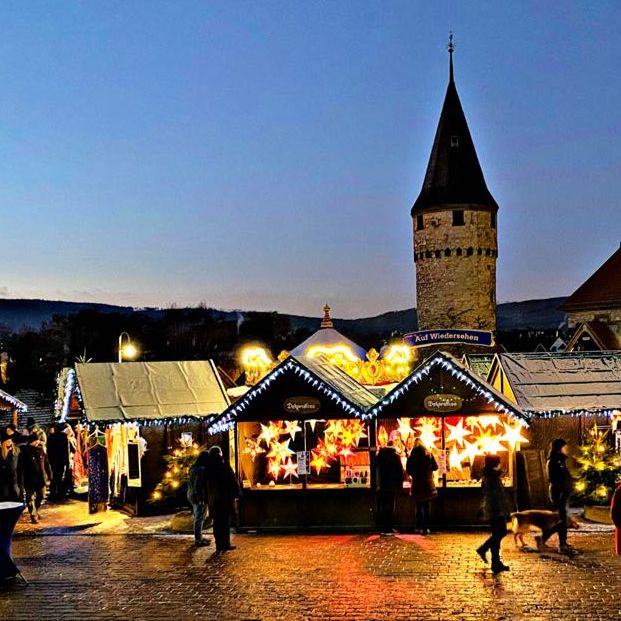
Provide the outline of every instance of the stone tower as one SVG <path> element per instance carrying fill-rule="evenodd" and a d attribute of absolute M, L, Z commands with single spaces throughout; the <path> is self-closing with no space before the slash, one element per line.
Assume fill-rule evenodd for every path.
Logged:
<path fill-rule="evenodd" d="M 496 332 L 496 314 L 497 204 L 487 188 L 454 81 L 452 34 L 449 43 L 449 82 L 429 161 L 421 191 L 412 208 L 418 325 L 418 330 L 439 329 L 478 329 Z"/>

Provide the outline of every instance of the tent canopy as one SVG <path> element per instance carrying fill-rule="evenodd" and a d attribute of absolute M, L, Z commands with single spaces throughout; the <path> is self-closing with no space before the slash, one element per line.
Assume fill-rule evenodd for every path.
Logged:
<path fill-rule="evenodd" d="M 104 422 L 166 419 L 180 417 L 207 417 L 219 414 L 230 404 L 227 395 L 212 361 L 172 361 L 164 362 L 82 363 L 76 364 L 76 375 L 86 417 L 91 422 Z"/>

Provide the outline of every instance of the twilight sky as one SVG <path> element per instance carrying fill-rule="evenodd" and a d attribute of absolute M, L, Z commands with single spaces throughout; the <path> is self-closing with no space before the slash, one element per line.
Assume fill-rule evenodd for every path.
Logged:
<path fill-rule="evenodd" d="M 619 77 L 621 5 L 617 2 L 432 2 L 355 0 L 351 2 L 138 0 L 62 1 L 6 0 L 0 4 L 0 225 L 3 234 L 0 297 L 29 297 L 158 306 L 194 304 L 319 315 L 326 300 L 337 317 L 363 316 L 413 306 L 414 286 L 410 208 L 420 190 L 447 82 L 447 34 L 454 30 L 456 83 L 489 188 L 499 204 L 498 300 L 507 301 L 569 294 L 618 248 L 621 237 L 621 81 Z"/>

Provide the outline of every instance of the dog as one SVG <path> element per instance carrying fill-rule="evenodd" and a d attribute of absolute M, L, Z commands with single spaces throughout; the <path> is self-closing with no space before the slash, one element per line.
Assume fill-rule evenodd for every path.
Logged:
<path fill-rule="evenodd" d="M 511 524 L 509 529 L 513 534 L 516 548 L 521 549 L 525 547 L 524 537 L 533 527 L 542 531 L 542 533 L 547 531 L 555 526 L 559 523 L 559 515 L 557 511 L 543 510 L 538 510 L 528 510 L 511 513 Z M 579 524 L 573 517 L 568 516 L 567 522 L 568 528 L 575 529 L 579 529 Z M 518 539 L 521 544 L 519 546 Z"/>

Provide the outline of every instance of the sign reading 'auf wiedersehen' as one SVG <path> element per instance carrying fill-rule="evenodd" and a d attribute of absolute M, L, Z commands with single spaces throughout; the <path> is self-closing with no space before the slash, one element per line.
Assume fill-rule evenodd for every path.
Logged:
<path fill-rule="evenodd" d="M 411 346 L 418 347 L 442 344 L 464 344 L 484 346 L 493 346 L 493 333 L 488 331 L 459 329 L 441 329 L 437 330 L 426 330 L 409 333 L 404 335 L 404 341 Z"/>

